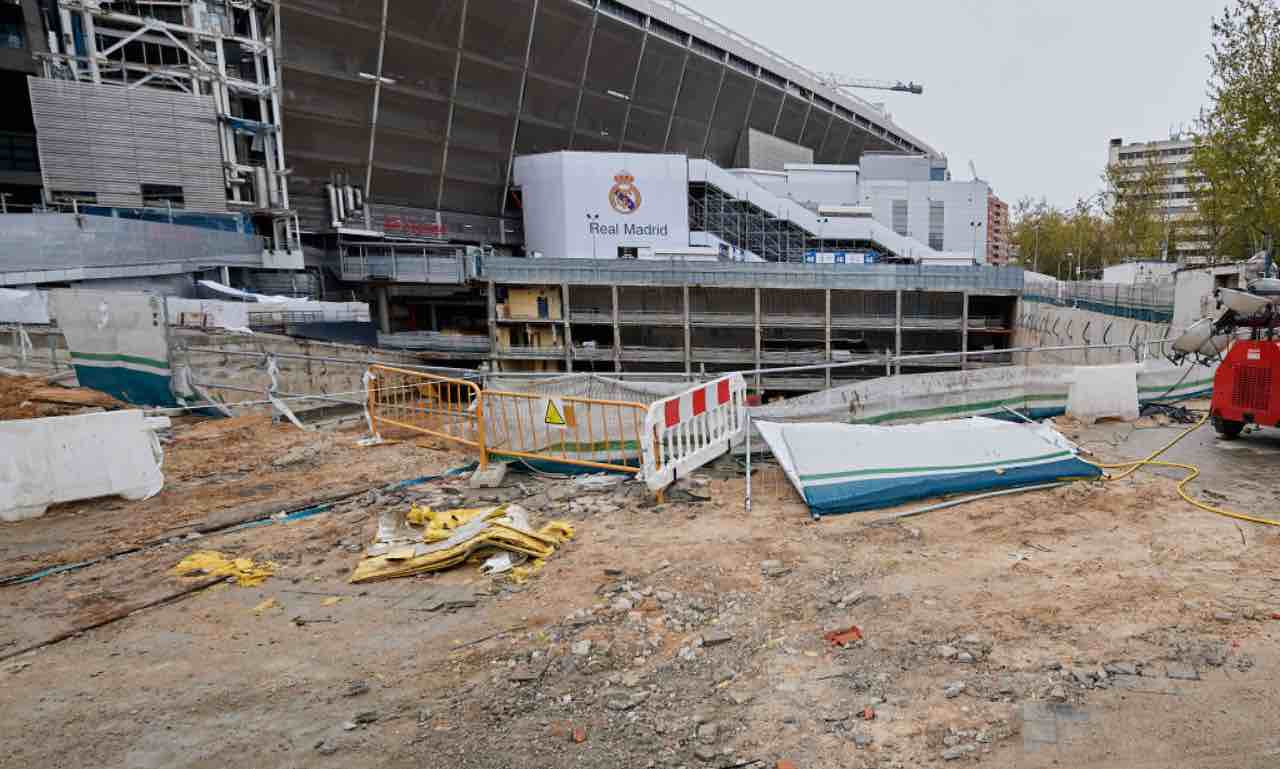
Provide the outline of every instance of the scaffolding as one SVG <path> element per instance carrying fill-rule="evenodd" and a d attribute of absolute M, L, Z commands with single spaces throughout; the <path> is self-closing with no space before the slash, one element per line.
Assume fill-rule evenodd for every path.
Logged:
<path fill-rule="evenodd" d="M 731 246 L 770 262 L 805 262 L 810 252 L 879 252 L 881 247 L 869 241 L 815 237 L 803 228 L 781 215 L 776 216 L 746 200 L 729 195 L 716 186 L 705 182 L 693 182 L 689 184 L 688 200 L 690 231 L 710 233 Z"/>
<path fill-rule="evenodd" d="M 277 0 L 182 0 L 164 3 L 102 0 L 57 0 L 56 11 L 49 16 L 51 52 L 40 54 L 44 77 L 121 88 L 120 93 L 145 88 L 212 99 L 217 119 L 217 141 L 221 151 L 227 209 L 251 213 L 267 243 L 268 266 L 303 266 L 297 218 L 290 205 L 281 113 L 279 7 Z"/>

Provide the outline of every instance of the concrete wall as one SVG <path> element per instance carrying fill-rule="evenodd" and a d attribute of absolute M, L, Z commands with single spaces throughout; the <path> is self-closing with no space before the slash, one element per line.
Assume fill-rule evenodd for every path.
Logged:
<path fill-rule="evenodd" d="M 0 218 L 0 285 L 27 286 L 43 283 L 63 283 L 86 280 L 113 280 L 136 281 L 147 277 L 193 273 L 219 266 L 262 267 L 263 240 L 257 236 L 164 223 L 69 214 L 10 214 Z M 189 286 L 190 278 L 182 277 Z"/>
<path fill-rule="evenodd" d="M 1090 371 L 1091 367 L 1064 365 L 1012 366 L 975 370 L 941 372 L 871 379 L 749 409 L 752 419 L 788 422 L 845 422 L 857 424 L 901 424 L 979 416 L 1011 419 L 1010 408 L 1039 419 L 1064 413 L 1079 371 Z M 1137 370 L 1138 399 L 1142 402 L 1178 399 L 1209 392 L 1216 366 L 1190 365 L 1178 368 L 1162 360 L 1147 360 Z"/>
<path fill-rule="evenodd" d="M 522 319 L 539 319 L 538 298 L 545 298 L 548 308 L 547 319 L 563 319 L 563 314 L 560 287 L 533 287 L 525 288 L 509 287 L 507 291 L 507 301 L 498 305 L 499 318 Z"/>
<path fill-rule="evenodd" d="M 32 345 L 25 360 L 21 356 L 20 338 L 14 325 L 0 325 L 0 367 L 27 373 L 46 375 L 71 369 L 71 358 L 61 331 L 51 326 L 36 327 L 23 326 Z"/>
<path fill-rule="evenodd" d="M 937 162 L 926 156 L 904 156 L 873 153 L 863 154 L 859 161 L 863 178 L 872 180 L 927 181 L 931 179 L 931 167 Z"/>
<path fill-rule="evenodd" d="M 519 157 L 514 161 L 513 175 L 523 194 L 523 217 L 527 250 L 551 257 L 616 258 L 620 247 L 648 248 L 680 248 L 689 246 L 688 184 L 689 172 L 686 156 L 667 154 L 583 152 L 562 152 Z"/>
<path fill-rule="evenodd" d="M 1148 344 L 1172 336 L 1172 325 L 1130 319 L 1099 313 L 1022 300 L 1018 304 L 1013 346 L 1018 347 L 1049 347 L 1058 346 L 1120 344 L 1146 346 L 1148 356 L 1163 356 L 1164 345 Z M 1016 356 L 1028 365 L 1047 363 L 1070 364 L 1095 364 L 1133 362 L 1136 356 L 1130 348 L 1112 350 L 1093 350 L 1046 352 Z"/>
<path fill-rule="evenodd" d="M 987 201 L 990 187 L 982 181 L 968 182 L 890 181 L 867 180 L 865 174 L 860 182 L 861 204 L 872 209 L 874 220 L 886 227 L 893 229 L 893 200 L 906 200 L 908 205 L 908 227 L 907 236 L 924 244 L 929 244 L 930 222 L 930 201 L 942 202 L 944 212 L 942 251 L 975 254 L 979 263 L 985 263 L 987 248 Z M 970 222 L 982 222 L 976 233 Z"/>
<path fill-rule="evenodd" d="M 1177 269 L 1177 262 L 1129 262 L 1115 265 L 1104 267 L 1102 282 L 1107 283 L 1133 284 L 1143 282 L 1153 282 L 1159 280 L 1170 280 Z"/>
<path fill-rule="evenodd" d="M 203 385 L 215 396 L 227 402 L 262 400 L 270 381 L 261 353 L 310 356 L 310 361 L 278 357 L 279 391 L 286 394 L 314 394 L 331 395 L 338 400 L 356 403 L 363 401 L 363 375 L 370 357 L 391 365 L 420 363 L 414 356 L 360 347 L 263 334 L 245 335 L 175 329 L 172 335 L 174 366 L 189 365 L 196 382 Z M 296 410 L 325 405 L 326 401 L 315 400 L 289 404 Z"/>
<path fill-rule="evenodd" d="M 1228 288 L 1244 290 L 1249 282 L 1240 264 L 1202 269 L 1181 271 L 1176 274 L 1175 296 L 1173 322 L 1178 328 L 1185 328 L 1196 321 L 1211 314 L 1217 306 L 1211 292 L 1216 288 Z"/>

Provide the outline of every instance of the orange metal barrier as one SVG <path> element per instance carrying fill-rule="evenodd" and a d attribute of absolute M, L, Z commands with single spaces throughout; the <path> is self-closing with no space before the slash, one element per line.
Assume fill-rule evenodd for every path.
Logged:
<path fill-rule="evenodd" d="M 496 457 L 510 457 L 535 461 L 545 470 L 556 471 L 556 465 L 580 466 L 619 472 L 639 473 L 641 464 L 641 432 L 648 407 L 642 403 L 567 397 L 551 397 L 530 393 L 483 390 L 486 451 Z"/>
<path fill-rule="evenodd" d="M 379 365 L 369 367 L 368 400 L 368 414 L 373 423 L 391 425 L 478 449 L 480 467 L 487 464 L 483 391 L 476 383 L 426 373 Z"/>

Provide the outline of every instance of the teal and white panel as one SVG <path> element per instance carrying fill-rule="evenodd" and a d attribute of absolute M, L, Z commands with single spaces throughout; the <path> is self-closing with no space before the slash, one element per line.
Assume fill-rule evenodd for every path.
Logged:
<path fill-rule="evenodd" d="M 99 390 L 128 403 L 153 406 L 178 406 L 172 391 L 172 371 L 169 361 L 166 311 L 163 297 L 149 293 L 75 289 L 50 291 L 50 308 L 59 327 L 64 333 L 79 383 L 83 386 Z"/>
<path fill-rule="evenodd" d="M 815 517 L 895 506 L 915 500 L 1046 483 L 1061 480 L 1099 477 L 1100 469 L 1077 458 L 1077 448 L 1048 425 L 1019 423 L 978 417 L 900 426 L 855 425 L 827 423 L 790 424 L 757 422 L 760 433 Z"/>

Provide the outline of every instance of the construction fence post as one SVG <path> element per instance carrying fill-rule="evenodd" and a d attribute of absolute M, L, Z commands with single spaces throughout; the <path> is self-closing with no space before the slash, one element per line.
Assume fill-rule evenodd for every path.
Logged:
<path fill-rule="evenodd" d="M 895 356 L 900 358 L 902 354 L 902 327 L 903 305 L 903 295 L 901 289 L 897 289 L 895 293 L 896 306 L 895 317 Z M 898 361 L 895 369 L 897 374 L 901 375 L 901 362 Z"/>
<path fill-rule="evenodd" d="M 745 508 L 746 512 L 751 512 L 752 506 L 752 468 L 751 445 L 752 418 L 749 411 L 746 420 L 746 471 L 745 494 Z"/>
<path fill-rule="evenodd" d="M 478 463 L 478 469 L 483 470 L 488 466 L 488 455 L 486 439 L 485 420 L 485 396 L 486 390 L 482 388 L 478 393 L 476 411 L 477 441 L 479 454 Z"/>

